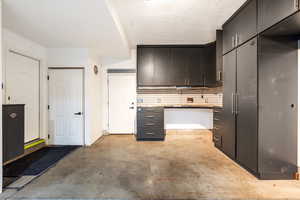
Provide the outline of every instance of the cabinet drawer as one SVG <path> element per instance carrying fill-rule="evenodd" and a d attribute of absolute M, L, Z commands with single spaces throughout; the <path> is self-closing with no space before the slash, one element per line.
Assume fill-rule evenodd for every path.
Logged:
<path fill-rule="evenodd" d="M 213 134 L 213 141 L 216 147 L 221 148 L 222 146 L 222 136 L 217 134 Z"/>
<path fill-rule="evenodd" d="M 143 126 L 145 127 L 138 127 L 138 136 L 140 139 L 155 138 L 164 138 L 165 135 L 163 127 L 159 127 L 155 126 L 156 127 Z"/>

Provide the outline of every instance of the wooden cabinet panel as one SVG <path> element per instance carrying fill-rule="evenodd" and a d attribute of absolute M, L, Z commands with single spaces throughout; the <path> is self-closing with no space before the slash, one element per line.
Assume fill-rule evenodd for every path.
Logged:
<path fill-rule="evenodd" d="M 258 0 L 258 28 L 260 32 L 265 30 L 275 24 L 279 22 L 290 15 L 298 11 L 299 7 L 299 1 L 297 0 Z"/>
<path fill-rule="evenodd" d="M 245 4 L 233 15 L 231 19 L 226 22 L 223 26 L 223 54 L 227 53 L 239 45 L 240 45 L 247 41 L 253 37 L 257 34 L 257 0 L 250 0 Z"/>
<path fill-rule="evenodd" d="M 172 83 L 170 83 L 170 85 L 179 86 L 183 86 L 187 85 L 187 81 L 189 77 L 189 66 L 188 68 L 189 62 L 189 54 L 186 48 L 182 47 L 176 47 L 171 49 L 172 53 L 172 61 L 171 66 L 172 64 L 172 69 L 168 74 L 168 76 L 172 77 Z"/>
<path fill-rule="evenodd" d="M 216 68 L 216 82 L 218 86 L 222 86 L 223 84 L 223 31 L 221 30 L 217 30 L 216 35 Z"/>
<path fill-rule="evenodd" d="M 150 86 L 153 84 L 154 70 L 154 59 L 155 53 L 154 55 L 155 48 L 151 48 L 149 47 L 147 48 L 137 48 L 137 67 L 138 65 L 137 74 L 137 81 L 139 86 Z"/>
<path fill-rule="evenodd" d="M 225 54 L 229 52 L 230 51 L 235 48 L 236 44 L 237 25 L 237 19 L 233 17 L 232 19 L 227 22 L 223 25 L 223 54 Z"/>
<path fill-rule="evenodd" d="M 236 109 L 237 115 L 236 125 L 237 135 L 237 160 L 244 166 L 254 172 L 258 172 L 258 127 L 257 120 L 258 122 L 257 113 L 258 115 L 257 107 L 258 103 L 257 98 L 258 98 L 257 91 L 258 84 L 257 83 L 257 40 L 256 38 L 246 43 L 237 49 L 237 98 L 236 102 L 237 106 Z"/>
<path fill-rule="evenodd" d="M 187 51 L 189 56 L 188 61 L 188 68 L 189 74 L 187 78 L 187 86 L 204 86 L 204 78 L 205 70 L 204 66 L 205 62 L 203 59 L 207 60 L 206 59 L 204 56 L 204 55 L 206 48 L 187 48 Z"/>
<path fill-rule="evenodd" d="M 171 50 L 170 48 L 166 48 L 163 47 L 159 48 L 155 48 L 154 51 L 153 65 L 154 69 L 154 74 L 153 81 L 152 85 L 157 86 L 168 86 L 173 83 L 172 82 L 174 74 L 173 71 L 173 67 L 171 64 Z"/>
<path fill-rule="evenodd" d="M 235 110 L 234 103 L 234 96 L 236 92 L 236 51 L 231 51 L 231 52 L 227 54 L 223 57 L 224 67 L 224 90 L 223 99 L 224 111 L 223 109 L 224 122 L 222 138 L 222 148 L 225 154 L 227 154 L 230 158 L 235 159 L 236 153 L 235 149 L 236 143 L 236 129 L 235 127 L 236 123 L 235 121 L 236 119 L 234 111 Z"/>
<path fill-rule="evenodd" d="M 252 0 L 243 7 L 236 17 L 237 23 L 237 42 L 236 40 L 237 46 L 242 44 L 244 43 L 253 37 L 257 34 L 257 0 Z"/>
<path fill-rule="evenodd" d="M 212 44 L 203 49 L 201 63 L 201 67 L 203 71 L 204 75 L 204 86 L 207 87 L 212 87 L 216 85 L 216 43 Z"/>

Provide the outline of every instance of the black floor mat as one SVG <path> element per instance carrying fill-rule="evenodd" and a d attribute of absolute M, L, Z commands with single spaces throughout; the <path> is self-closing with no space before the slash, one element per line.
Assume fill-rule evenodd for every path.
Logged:
<path fill-rule="evenodd" d="M 73 151 L 79 147 L 77 146 L 60 146 L 56 147 L 46 147 L 33 153 L 26 156 L 18 160 L 3 167 L 3 176 L 6 177 L 10 177 L 31 176 L 35 176 L 40 174 L 47 169 L 56 163 L 65 156 Z"/>

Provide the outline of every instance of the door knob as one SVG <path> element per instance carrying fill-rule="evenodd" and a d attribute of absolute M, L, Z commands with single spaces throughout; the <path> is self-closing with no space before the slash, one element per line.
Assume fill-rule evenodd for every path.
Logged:
<path fill-rule="evenodd" d="M 79 113 L 74 113 L 74 115 L 82 115 L 82 112 L 77 112 Z"/>

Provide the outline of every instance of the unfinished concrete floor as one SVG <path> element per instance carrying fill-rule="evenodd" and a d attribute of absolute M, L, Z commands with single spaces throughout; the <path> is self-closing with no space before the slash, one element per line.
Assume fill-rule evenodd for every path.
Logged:
<path fill-rule="evenodd" d="M 179 133 L 168 135 L 165 142 L 136 142 L 133 136 L 106 136 L 90 148 L 81 148 L 69 155 L 46 173 L 21 190 L 16 192 L 8 191 L 2 195 L 10 196 L 9 199 L 104 199 L 162 199 L 236 199 L 300 199 L 300 181 L 260 181 L 234 163 L 213 147 L 210 132 L 202 132 L 198 134 L 183 134 Z"/>

